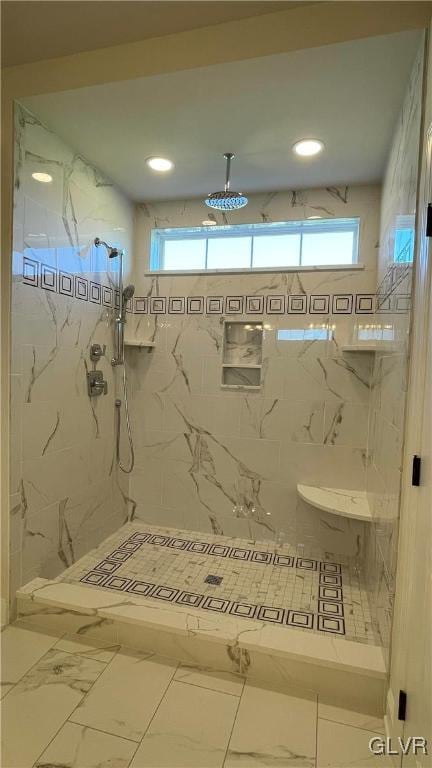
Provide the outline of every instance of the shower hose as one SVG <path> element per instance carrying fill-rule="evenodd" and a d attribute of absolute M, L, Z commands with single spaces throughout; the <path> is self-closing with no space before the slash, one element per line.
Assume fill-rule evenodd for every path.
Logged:
<path fill-rule="evenodd" d="M 135 460 L 134 449 L 131 431 L 129 412 L 127 387 L 126 372 L 124 361 L 122 366 L 123 370 L 123 389 L 125 409 L 127 433 L 130 451 L 130 462 L 128 467 L 125 467 L 122 463 L 120 456 L 121 415 L 121 399 L 116 399 L 115 404 L 117 411 L 116 457 L 118 465 L 123 472 L 127 474 L 131 473 L 134 466 Z"/>

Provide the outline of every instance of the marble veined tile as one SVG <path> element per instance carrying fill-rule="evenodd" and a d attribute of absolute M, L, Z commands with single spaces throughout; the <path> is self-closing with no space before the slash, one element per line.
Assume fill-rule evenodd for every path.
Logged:
<path fill-rule="evenodd" d="M 57 635 L 46 632 L 41 632 L 28 628 L 23 624 L 18 622 L 14 625 L 6 626 L 1 635 L 1 695 L 4 696 L 55 643 L 57 639 Z"/>
<path fill-rule="evenodd" d="M 40 660 L 5 698 L 2 709 L 3 748 L 2 755 L 2 765 L 9 768 L 30 768 L 48 743 L 72 712 L 106 666 L 102 662 L 52 650 L 43 656 Z"/>
<path fill-rule="evenodd" d="M 318 702 L 318 717 L 322 719 L 332 721 L 365 730 L 383 734 L 385 733 L 384 723 L 382 719 L 371 715 L 350 710 L 340 707 L 324 703 Z"/>
<path fill-rule="evenodd" d="M 131 764 L 131 768 L 188 768 L 222 768 L 230 735 L 238 705 L 238 699 L 233 696 L 195 686 L 172 682 Z"/>
<path fill-rule="evenodd" d="M 105 643 L 96 641 L 90 644 L 85 642 L 81 635 L 68 634 L 56 641 L 55 649 L 98 660 L 108 664 L 114 657 L 121 646 L 106 641 Z"/>
<path fill-rule="evenodd" d="M 136 747 L 133 742 L 82 726 L 66 722 L 54 739 L 35 764 L 35 768 L 52 768 L 56 766 L 79 768 L 127 768 Z"/>
<path fill-rule="evenodd" d="M 392 768 L 393 764 L 390 756 L 380 755 L 375 756 L 369 749 L 369 740 L 377 737 L 377 733 L 342 724 L 319 719 L 318 723 L 317 760 L 317 768 L 368 768 L 373 766 L 387 768 Z"/>
<path fill-rule="evenodd" d="M 225 672 L 215 672 L 210 669 L 203 667 L 193 665 L 181 664 L 174 675 L 174 681 L 181 682 L 237 696 L 241 696 L 244 684 L 244 678 Z"/>
<path fill-rule="evenodd" d="M 316 749 L 316 726 L 317 706 L 315 696 L 295 690 L 291 696 L 281 692 L 260 687 L 246 682 L 224 765 L 228 768 L 276 765 L 314 768 Z"/>
<path fill-rule="evenodd" d="M 88 696 L 84 699 L 70 718 L 72 722 L 91 727 L 135 741 L 141 740 L 174 674 L 177 664 L 171 660 L 156 656 L 124 649 L 121 653 L 117 654 Z"/>

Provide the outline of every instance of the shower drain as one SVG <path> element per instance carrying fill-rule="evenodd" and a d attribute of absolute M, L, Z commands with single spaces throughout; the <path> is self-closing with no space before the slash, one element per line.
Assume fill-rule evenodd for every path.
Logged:
<path fill-rule="evenodd" d="M 204 579 L 205 583 L 207 583 L 215 585 L 219 585 L 222 583 L 223 577 L 210 574 Z"/>

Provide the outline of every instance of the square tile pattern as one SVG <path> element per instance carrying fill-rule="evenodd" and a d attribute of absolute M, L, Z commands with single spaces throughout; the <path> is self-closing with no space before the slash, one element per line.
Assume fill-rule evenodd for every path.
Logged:
<path fill-rule="evenodd" d="M 197 534 L 189 531 L 130 523 L 111 536 L 101 545 L 73 565 L 60 576 L 59 580 L 81 583 L 117 592 L 129 593 L 167 602 L 281 625 L 314 632 L 335 634 L 366 643 L 377 643 L 375 627 L 370 614 L 367 593 L 360 583 L 352 563 L 346 556 L 333 560 L 328 553 L 313 552 L 308 558 L 303 548 L 285 544 L 277 547 L 270 541 L 259 542 L 208 534 Z"/>
<path fill-rule="evenodd" d="M 403 269 L 400 277 L 397 269 L 393 269 L 380 286 L 377 294 L 291 295 L 274 295 L 276 294 L 245 296 L 159 296 L 137 297 L 127 303 L 127 311 L 137 314 L 186 314 L 190 315 L 213 314 L 247 315 L 254 314 L 306 314 L 309 306 L 309 313 L 321 315 L 334 314 L 367 314 L 374 313 L 376 305 L 380 312 L 393 312 L 406 313 L 410 307 L 410 294 L 392 298 L 386 294 L 406 275 L 406 264 Z M 22 271 L 23 283 L 105 306 L 112 307 L 113 303 L 112 289 L 97 282 L 89 281 L 83 277 L 72 275 L 24 255 Z M 114 304 L 115 308 L 119 308 L 120 298 L 116 290 Z"/>

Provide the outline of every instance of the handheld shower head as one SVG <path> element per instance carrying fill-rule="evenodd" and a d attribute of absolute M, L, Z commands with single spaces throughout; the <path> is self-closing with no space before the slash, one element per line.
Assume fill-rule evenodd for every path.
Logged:
<path fill-rule="evenodd" d="M 122 294 L 120 316 L 122 323 L 126 322 L 126 311 L 127 303 L 131 300 L 133 296 L 135 291 L 135 287 L 133 284 L 129 284 L 123 289 Z"/>
<path fill-rule="evenodd" d="M 134 294 L 135 290 L 135 286 L 133 284 L 129 284 L 124 288 L 123 293 L 123 299 L 125 302 L 132 298 Z"/>

